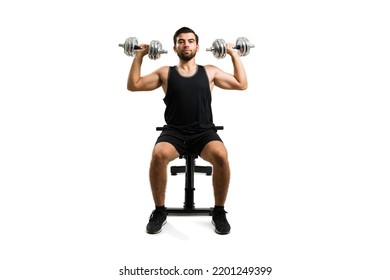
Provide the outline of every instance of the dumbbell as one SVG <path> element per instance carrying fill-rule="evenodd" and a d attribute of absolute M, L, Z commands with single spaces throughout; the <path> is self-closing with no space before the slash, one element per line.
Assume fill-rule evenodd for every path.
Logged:
<path fill-rule="evenodd" d="M 220 59 L 225 57 L 226 55 L 226 44 L 224 40 L 222 39 L 216 39 L 213 43 L 211 48 L 207 48 L 206 51 L 211 51 L 216 58 Z M 250 53 L 250 49 L 255 47 L 255 45 L 251 44 L 250 43 L 248 39 L 244 37 L 241 37 L 237 38 L 236 43 L 233 49 L 237 49 L 238 51 L 239 56 L 245 56 L 249 54 Z"/>
<path fill-rule="evenodd" d="M 129 56 L 133 57 L 135 54 L 135 50 L 138 50 L 142 48 L 138 45 L 138 41 L 136 37 L 130 37 L 125 40 L 124 44 L 119 44 L 119 47 L 123 47 L 124 49 L 124 53 Z M 162 48 L 162 44 L 158 41 L 156 40 L 152 40 L 149 45 L 148 53 L 148 57 L 153 60 L 159 59 L 161 54 L 165 54 L 168 52 Z"/>

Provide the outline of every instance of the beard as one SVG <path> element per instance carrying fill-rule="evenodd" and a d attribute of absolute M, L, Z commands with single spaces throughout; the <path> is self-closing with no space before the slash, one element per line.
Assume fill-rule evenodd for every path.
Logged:
<path fill-rule="evenodd" d="M 182 60 L 185 61 L 189 61 L 195 57 L 196 53 L 197 52 L 191 53 L 193 52 L 189 53 L 177 52 L 178 57 Z"/>

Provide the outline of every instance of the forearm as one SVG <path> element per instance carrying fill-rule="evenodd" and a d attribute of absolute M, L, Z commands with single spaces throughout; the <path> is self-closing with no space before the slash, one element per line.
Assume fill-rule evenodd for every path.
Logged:
<path fill-rule="evenodd" d="M 127 84 L 127 89 L 130 91 L 136 91 L 137 89 L 137 84 L 141 77 L 141 67 L 143 59 L 143 57 L 142 56 L 138 56 L 136 55 L 133 60 L 129 73 Z"/>
<path fill-rule="evenodd" d="M 236 53 L 235 53 L 231 55 L 232 62 L 234 70 L 234 74 L 233 74 L 239 84 L 241 89 L 246 89 L 248 85 L 248 83 L 245 69 L 243 64 L 238 54 Z"/>

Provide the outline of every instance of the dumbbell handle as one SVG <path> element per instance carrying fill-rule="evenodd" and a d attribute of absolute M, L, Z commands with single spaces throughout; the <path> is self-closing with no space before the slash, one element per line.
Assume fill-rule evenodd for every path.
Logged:
<path fill-rule="evenodd" d="M 237 50 L 241 49 L 241 46 L 239 45 L 235 45 L 237 46 L 233 46 L 233 49 L 237 49 Z M 256 46 L 254 44 L 250 44 L 249 47 L 249 48 L 253 48 Z"/>
<path fill-rule="evenodd" d="M 137 50 L 141 49 L 141 47 L 137 45 L 136 46 L 135 44 L 134 49 Z M 119 44 L 119 47 L 123 47 L 124 49 L 124 44 Z"/>
<path fill-rule="evenodd" d="M 136 45 L 134 45 L 134 50 L 138 50 L 142 49 L 140 46 Z M 164 50 L 163 50 L 160 52 L 165 54 L 169 52 L 165 50 Z M 119 47 L 123 47 L 124 49 L 124 44 L 119 44 Z"/>
<path fill-rule="evenodd" d="M 240 45 L 236 45 L 232 47 L 234 48 L 232 49 L 236 49 L 238 50 L 242 47 Z M 210 48 L 206 48 L 206 51 L 212 51 L 215 49 L 212 47 Z M 254 48 L 256 46 L 254 44 L 250 44 L 249 46 L 250 48 Z"/>

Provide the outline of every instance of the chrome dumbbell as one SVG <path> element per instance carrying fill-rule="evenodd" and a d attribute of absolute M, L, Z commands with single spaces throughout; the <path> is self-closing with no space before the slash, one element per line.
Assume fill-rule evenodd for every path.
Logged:
<path fill-rule="evenodd" d="M 225 57 L 226 55 L 226 42 L 222 39 L 216 39 L 213 43 L 211 48 L 207 48 L 206 51 L 211 51 L 216 58 L 220 59 Z M 248 39 L 244 37 L 240 37 L 238 38 L 237 38 L 235 46 L 233 48 L 238 50 L 239 55 L 241 56 L 245 56 L 249 54 L 250 53 L 250 49 L 255 47 L 255 45 L 251 44 L 250 43 Z"/>
<path fill-rule="evenodd" d="M 125 40 L 124 44 L 119 44 L 119 47 L 123 47 L 124 49 L 124 53 L 129 56 L 133 57 L 135 54 L 136 50 L 138 50 L 142 48 L 138 45 L 138 41 L 136 37 L 130 37 Z M 161 55 L 161 54 L 165 54 L 168 52 L 162 48 L 162 44 L 158 41 L 156 40 L 152 40 L 149 45 L 148 53 L 148 57 L 153 60 L 159 59 Z"/>

